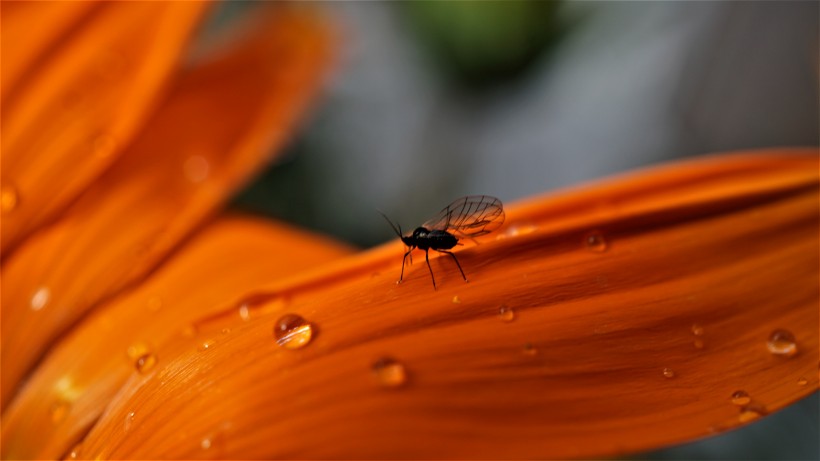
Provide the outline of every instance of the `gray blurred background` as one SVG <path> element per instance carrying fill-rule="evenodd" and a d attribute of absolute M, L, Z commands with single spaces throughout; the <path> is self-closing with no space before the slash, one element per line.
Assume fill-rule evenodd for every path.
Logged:
<path fill-rule="evenodd" d="M 453 199 L 468 194 L 490 194 L 508 202 L 643 166 L 722 151 L 782 146 L 820 146 L 819 88 L 820 84 L 820 3 L 815 1 L 597 2 L 519 2 L 344 2 L 320 4 L 341 30 L 336 66 L 313 112 L 282 158 L 233 200 L 232 207 L 293 222 L 366 248 L 395 237 L 375 209 L 381 209 L 408 229 L 421 223 Z M 643 455 L 644 459 L 820 459 L 817 393 L 801 403 L 740 430 L 706 440 Z M 217 14 L 226 16 L 254 5 L 230 3 Z"/>

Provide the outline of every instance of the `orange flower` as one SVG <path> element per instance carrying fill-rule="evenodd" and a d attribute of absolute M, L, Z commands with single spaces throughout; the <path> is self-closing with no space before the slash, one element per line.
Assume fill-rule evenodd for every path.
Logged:
<path fill-rule="evenodd" d="M 347 247 L 287 226 L 234 215 L 208 216 L 264 161 L 267 148 L 279 145 L 312 93 L 327 58 L 330 34 L 311 10 L 279 6 L 264 14 L 248 35 L 223 46 L 215 58 L 194 63 L 177 75 L 173 66 L 202 11 L 201 3 L 60 3 L 3 8 L 4 40 L 34 44 L 14 51 L 3 70 L 2 451 L 3 458 L 285 458 L 458 457 L 547 458 L 612 456 L 685 441 L 745 425 L 818 389 L 818 158 L 815 150 L 779 150 L 723 156 L 665 167 L 508 207 L 505 227 L 458 250 L 470 283 L 464 283 L 448 258 L 431 260 L 440 287 L 433 291 L 425 265 L 408 268 L 403 285 L 394 284 L 403 248 L 399 240 L 352 257 Z M 116 43 L 119 51 L 100 62 L 98 43 Z M 158 30 L 153 41 L 124 25 Z M 43 27 L 14 29 L 36 16 Z M 100 81 L 88 80 L 109 57 Z"/>

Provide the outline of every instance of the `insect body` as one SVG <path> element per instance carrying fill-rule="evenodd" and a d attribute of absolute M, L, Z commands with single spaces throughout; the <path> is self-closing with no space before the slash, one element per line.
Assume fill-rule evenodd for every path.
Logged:
<path fill-rule="evenodd" d="M 386 216 L 382 214 L 396 233 L 408 248 L 404 255 L 400 277 L 397 283 L 401 283 L 406 260 L 413 250 L 417 248 L 425 251 L 426 260 L 435 290 L 436 285 L 434 276 L 429 261 L 429 249 L 450 255 L 455 262 L 463 278 L 468 281 L 454 253 L 448 251 L 458 244 L 459 238 L 474 238 L 488 233 L 500 227 L 505 217 L 501 201 L 495 197 L 480 195 L 459 198 L 443 209 L 440 213 L 417 228 L 408 237 L 402 234 L 400 226 L 396 227 Z"/>

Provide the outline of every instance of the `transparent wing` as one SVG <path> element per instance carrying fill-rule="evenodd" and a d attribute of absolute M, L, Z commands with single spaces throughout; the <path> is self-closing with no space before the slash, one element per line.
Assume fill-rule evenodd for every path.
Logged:
<path fill-rule="evenodd" d="M 459 198 L 446 207 L 438 215 L 421 225 L 429 230 L 441 230 L 450 231 L 455 234 L 467 237 L 477 237 L 493 231 L 503 224 L 505 216 L 501 201 L 494 197 L 482 195 L 476 195 Z"/>

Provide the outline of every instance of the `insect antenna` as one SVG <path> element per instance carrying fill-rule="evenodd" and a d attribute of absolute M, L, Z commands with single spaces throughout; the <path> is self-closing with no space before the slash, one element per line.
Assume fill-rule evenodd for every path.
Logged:
<path fill-rule="evenodd" d="M 378 210 L 375 210 L 381 215 L 382 215 L 389 224 L 394 231 L 400 238 L 403 236 L 401 232 L 400 226 L 399 224 L 397 229 L 397 227 L 385 214 Z"/>

